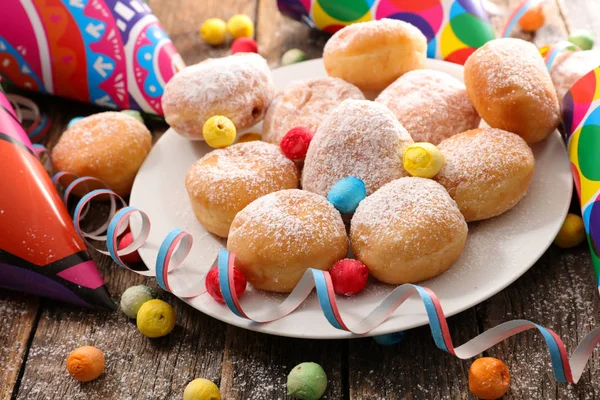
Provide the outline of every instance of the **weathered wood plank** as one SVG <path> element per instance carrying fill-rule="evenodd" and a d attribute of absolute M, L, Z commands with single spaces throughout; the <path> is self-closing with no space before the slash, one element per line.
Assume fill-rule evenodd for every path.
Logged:
<path fill-rule="evenodd" d="M 598 39 L 600 37 L 600 25 L 598 22 L 598 18 L 600 14 L 600 3 L 596 0 L 558 0 L 558 3 L 565 18 L 568 32 L 572 32 L 581 29 L 585 29 L 594 33 Z"/>

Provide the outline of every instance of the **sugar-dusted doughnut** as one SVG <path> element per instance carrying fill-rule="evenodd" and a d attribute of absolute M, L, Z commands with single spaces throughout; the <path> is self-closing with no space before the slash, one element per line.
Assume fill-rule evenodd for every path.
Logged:
<path fill-rule="evenodd" d="M 122 196 L 127 196 L 130 192 L 136 175 L 152 146 L 152 137 L 146 126 L 134 117 L 118 112 L 103 112 L 81 119 L 63 134 L 52 151 L 52 162 L 56 172 L 65 171 L 81 176 L 91 176 L 99 179 L 109 186 L 113 191 Z M 76 190 L 76 194 L 82 195 L 81 190 Z M 89 184 L 88 189 L 96 188 Z"/>
<path fill-rule="evenodd" d="M 349 99 L 365 99 L 362 93 L 356 86 L 337 78 L 326 77 L 322 78 L 315 78 L 304 81 L 296 81 L 289 84 L 274 98 L 265 115 L 263 126 L 263 140 L 277 145 L 288 131 L 296 127 L 304 127 L 314 134 L 327 114 L 344 100 Z"/>
<path fill-rule="evenodd" d="M 405 73 L 412 70 L 425 68 L 427 45 L 427 39 L 419 29 L 409 23 L 394 19 L 382 19 L 377 21 L 371 21 L 349 25 L 336 32 L 329 40 L 324 47 L 323 62 L 328 75 L 340 78 L 353 84 L 363 90 L 375 91 L 383 89 Z"/>
<path fill-rule="evenodd" d="M 465 64 L 464 75 L 466 88 L 473 104 L 484 120 L 492 127 L 516 133 L 528 143 L 534 143 L 542 140 L 556 129 L 560 121 L 560 114 L 558 100 L 550 76 L 539 52 L 533 44 L 519 39 L 506 38 L 490 41 L 473 53 Z"/>
<path fill-rule="evenodd" d="M 441 185 L 430 179 L 411 177 L 405 177 L 387 184 L 361 202 L 352 219 L 350 233 L 351 245 L 355 256 L 369 268 L 370 273 L 380 281 L 391 284 L 413 283 L 432 278 L 447 270 L 461 254 L 467 238 L 468 227 L 456 204 Z"/>
<path fill-rule="evenodd" d="M 187 172 L 185 184 L 192 208 L 198 221 L 210 232 L 222 237 L 227 237 L 231 223 L 238 212 L 256 199 L 269 193 L 284 189 L 298 188 L 298 172 L 294 163 L 283 155 L 277 146 L 260 141 L 253 141 L 233 145 L 229 147 L 212 151 L 194 163 Z"/>
<path fill-rule="evenodd" d="M 355 176 L 365 183 L 368 195 L 390 181 L 408 175 L 401 164 L 405 148 L 414 141 L 387 107 L 379 103 L 366 100 L 346 100 L 329 114 L 320 126 L 312 140 L 306 157 L 302 177 L 302 185 L 303 189 L 326 196 L 336 182 L 349 176 Z"/>
<path fill-rule="evenodd" d="M 558 54 L 551 67 L 550 74 L 560 102 L 572 86 L 581 78 L 598 66 L 600 66 L 600 51 L 596 51 L 590 50 L 591 51 L 565 52 Z"/>
<path fill-rule="evenodd" d="M 187 67 L 178 73 L 166 84 L 162 104 L 166 121 L 175 131 L 187 138 L 201 140 L 203 124 L 212 116 L 221 115 L 231 119 L 239 132 L 261 121 L 275 93 L 271 72 L 264 58 L 255 53 L 239 53 L 228 57 L 206 60 L 198 64 Z"/>
<path fill-rule="evenodd" d="M 449 74 L 439 71 L 423 69 L 408 72 L 399 78 L 382 92 L 375 100 L 385 105 L 393 112 L 400 122 L 407 130 L 415 142 L 428 142 L 436 145 L 445 139 L 455 134 L 479 127 L 480 117 L 471 102 L 463 84 Z"/>
<path fill-rule="evenodd" d="M 438 147 L 445 157 L 445 165 L 435 178 L 439 183 L 443 185 L 454 200 L 468 222 L 486 219 L 499 215 L 511 209 L 524 197 L 533 177 L 535 162 L 533 154 L 526 142 L 516 134 L 493 128 L 481 128 L 459 134 L 445 140 Z"/>
<path fill-rule="evenodd" d="M 293 189 L 275 192 L 257 199 L 237 214 L 232 224 L 227 244 L 227 249 L 236 254 L 236 267 L 243 271 L 248 281 L 256 288 L 276 292 L 291 292 L 308 268 L 327 270 L 337 261 L 345 257 L 348 249 L 346 230 L 340 214 L 324 197 L 303 190 Z"/>

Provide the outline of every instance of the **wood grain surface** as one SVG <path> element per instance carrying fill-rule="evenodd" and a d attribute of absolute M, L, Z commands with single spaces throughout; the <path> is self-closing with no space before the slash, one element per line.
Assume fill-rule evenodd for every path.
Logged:
<path fill-rule="evenodd" d="M 0 290 L 0 366 L 0 399 L 46 400 L 95 399 L 181 399 L 184 386 L 197 376 L 211 379 L 220 386 L 223 400 L 288 399 L 285 384 L 287 374 L 297 363 L 314 360 L 323 366 L 328 376 L 327 399 L 366 399 L 373 400 L 420 399 L 472 399 L 468 389 L 467 373 L 471 361 L 461 361 L 436 349 L 427 327 L 410 330 L 404 343 L 387 347 L 378 345 L 371 339 L 324 341 L 292 339 L 259 334 L 226 325 L 195 310 L 168 294 L 162 292 L 160 297 L 173 305 L 177 314 L 177 325 L 173 333 L 165 338 L 152 340 L 141 335 L 133 322 L 120 313 L 94 312 L 31 296 Z M 455 345 L 461 344 L 481 332 L 509 319 L 527 318 L 555 330 L 564 340 L 571 352 L 583 336 L 600 323 L 600 307 L 587 247 L 581 246 L 568 251 L 551 248 L 531 270 L 509 287 L 482 304 L 449 319 L 449 325 Z M 215 47 L 208 46 L 199 37 L 200 24 L 209 17 L 227 18 L 236 13 L 248 14 L 256 23 L 256 36 L 260 51 L 272 67 L 278 67 L 282 53 L 294 47 L 304 50 L 310 58 L 320 57 L 328 35 L 281 16 L 274 0 L 247 1 L 243 0 L 150 0 L 149 2 L 187 64 L 228 54 L 230 43 Z M 597 357 L 593 358 L 579 385 L 574 386 L 556 383 L 551 373 L 549 357 L 541 337 L 532 331 L 501 343 L 486 354 L 499 357 L 508 364 L 512 377 L 512 385 L 506 399 L 600 399 L 600 367 Z M 552 43 L 578 28 L 592 29 L 600 35 L 600 7 L 596 0 L 549 0 L 546 7 L 548 23 L 536 34 L 513 33 L 539 45 Z M 81 345 L 94 345 L 104 350 L 107 362 L 105 372 L 97 381 L 84 384 L 73 381 L 66 371 L 65 361 L 70 351 Z M 52 148 L 71 117 L 99 112 L 97 108 L 66 100 L 33 95 L 34 100 L 53 117 L 54 125 L 47 142 Z M 119 269 L 109 258 L 91 252 L 116 300 L 127 287 L 143 283 L 156 289 L 156 282 Z M 516 7 L 521 0 L 496 0 L 499 6 Z M 501 29 L 505 17 L 492 17 L 497 32 Z M 156 139 L 166 127 L 158 123 L 153 129 Z"/>

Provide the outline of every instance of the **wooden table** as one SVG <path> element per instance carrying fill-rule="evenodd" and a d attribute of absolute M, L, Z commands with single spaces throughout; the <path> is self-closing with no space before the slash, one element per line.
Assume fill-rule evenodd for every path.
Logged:
<path fill-rule="evenodd" d="M 291 339 L 260 334 L 229 326 L 200 313 L 168 294 L 161 294 L 177 311 L 177 326 L 173 333 L 162 339 L 150 340 L 141 335 L 133 322 L 120 313 L 95 312 L 36 297 L 0 290 L 0 399 L 180 399 L 185 385 L 195 377 L 209 378 L 220 386 L 223 399 L 259 400 L 264 399 L 287 399 L 285 383 L 287 374 L 295 364 L 305 361 L 318 361 L 326 370 L 329 382 L 326 399 L 472 399 L 468 389 L 467 372 L 471 361 L 460 361 L 437 349 L 427 327 L 411 330 L 403 343 L 389 347 L 379 346 L 370 339 L 323 341 Z M 556 331 L 571 351 L 586 333 L 600 324 L 600 306 L 587 246 L 583 245 L 571 250 L 560 250 L 552 246 L 533 268 L 508 288 L 481 304 L 449 319 L 453 339 L 458 345 L 505 320 L 516 318 L 530 319 Z M 281 16 L 273 0 L 150 0 L 150 4 L 188 64 L 227 54 L 229 47 L 210 48 L 199 37 L 198 30 L 203 20 L 212 17 L 228 18 L 235 13 L 247 14 L 256 21 L 256 35 L 261 52 L 273 67 L 277 66 L 283 51 L 294 47 L 301 48 L 312 58 L 319 57 L 328 36 Z M 532 331 L 506 341 L 484 354 L 498 357 L 507 363 L 512 375 L 512 385 L 506 399 L 600 399 L 600 363 L 595 355 L 578 385 L 556 384 L 551 372 L 549 356 L 540 336 Z M 600 36 L 600 6 L 596 0 L 547 0 L 548 24 L 535 35 L 520 35 L 540 45 L 556 41 L 575 29 L 590 29 Z M 71 350 L 82 345 L 94 345 L 103 350 L 107 359 L 106 371 L 100 379 L 86 384 L 77 383 L 66 373 L 65 360 Z M 33 96 L 41 108 L 52 116 L 55 122 L 47 144 L 51 148 L 71 117 L 100 111 L 94 107 L 49 97 Z M 143 283 L 156 288 L 156 282 L 119 269 L 110 259 L 91 252 L 116 299 L 129 286 Z M 516 7 L 521 0 L 495 0 L 499 5 Z M 503 19 L 497 16 L 493 22 L 499 31 Z M 166 127 L 160 124 L 154 130 L 157 137 Z"/>

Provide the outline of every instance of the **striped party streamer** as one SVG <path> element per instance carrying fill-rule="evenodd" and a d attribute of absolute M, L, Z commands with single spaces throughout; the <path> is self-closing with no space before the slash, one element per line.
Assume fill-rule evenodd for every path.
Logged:
<path fill-rule="evenodd" d="M 545 2 L 547 0 L 527 0 L 522 3 L 515 9 L 513 11 L 508 18 L 504 26 L 501 36 L 505 38 L 509 37 L 511 33 L 515 26 L 518 22 L 525 14 L 529 10 Z"/>
<path fill-rule="evenodd" d="M 556 58 L 562 51 L 567 50 L 572 50 L 577 51 L 581 49 L 569 41 L 563 40 L 553 45 L 547 47 L 544 51 L 544 61 L 549 72 Z"/>

